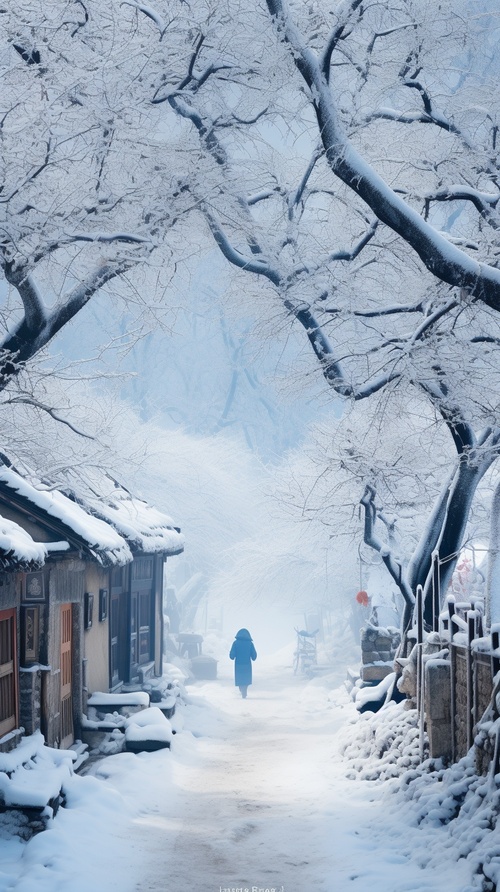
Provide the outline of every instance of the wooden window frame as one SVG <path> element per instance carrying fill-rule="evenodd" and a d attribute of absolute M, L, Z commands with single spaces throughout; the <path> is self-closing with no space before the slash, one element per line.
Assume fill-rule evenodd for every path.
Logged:
<path fill-rule="evenodd" d="M 0 663 L 0 674 L 4 677 L 10 673 L 12 676 L 12 698 L 14 706 L 14 713 L 10 716 L 6 717 L 0 724 L 0 738 L 19 726 L 19 703 L 18 680 L 17 636 L 17 613 L 15 608 L 11 609 L 0 611 L 0 622 L 12 620 L 12 632 L 11 653 L 12 659 L 3 664 Z M 12 673 L 7 671 L 1 672 L 1 666 L 6 666 L 12 662 Z"/>

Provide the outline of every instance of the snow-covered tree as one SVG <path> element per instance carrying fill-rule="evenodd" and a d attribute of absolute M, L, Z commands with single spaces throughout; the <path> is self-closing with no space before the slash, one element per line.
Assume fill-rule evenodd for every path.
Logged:
<path fill-rule="evenodd" d="M 448 430 L 457 456 L 402 588 L 409 607 L 416 583 L 428 581 L 430 553 L 439 548 L 444 583 L 461 539 L 476 485 L 497 454 L 499 441 L 496 407 L 498 338 L 496 332 L 500 276 L 495 266 L 497 215 L 495 22 L 485 2 L 471 6 L 464 0 L 444 0 L 437 13 L 430 0 L 416 3 L 398 0 L 387 8 L 351 0 L 333 5 L 321 0 L 305 4 L 268 0 L 246 6 L 233 0 L 204 0 L 193 7 L 179 0 L 138 3 L 57 2 L 48 9 L 36 0 L 2 6 L 5 112 L 2 119 L 5 165 L 5 208 L 4 275 L 11 288 L 4 316 L 4 378 L 16 372 L 108 280 L 130 275 L 140 291 L 139 264 L 165 263 L 166 244 L 182 253 L 198 249 L 203 236 L 190 222 L 197 217 L 235 270 L 234 293 L 272 333 L 292 323 L 301 327 L 324 378 L 334 393 L 355 403 L 416 393 Z M 375 482 L 367 477 L 367 537 L 374 541 Z M 388 554 L 388 570 L 402 576 Z"/>
<path fill-rule="evenodd" d="M 0 193 L 0 256 L 2 309 L 0 339 L 0 387 L 5 387 L 53 338 L 101 288 L 127 274 L 132 277 L 128 297 L 136 302 L 139 283 L 132 274 L 143 262 L 158 266 L 170 263 L 164 237 L 187 208 L 180 198 L 184 165 L 181 152 L 174 166 L 170 154 L 179 148 L 173 135 L 158 153 L 159 120 L 153 106 L 142 108 L 143 35 L 136 31 L 136 4 L 113 5 L 56 0 L 48 5 L 37 0 L 3 3 L 0 12 L 0 58 L 1 80 L 0 109 L 1 176 Z M 182 53 L 182 41 L 174 23 L 166 52 L 173 65 Z M 151 259 L 161 244 L 163 256 Z"/>
<path fill-rule="evenodd" d="M 490 395 L 481 398 L 485 375 L 496 374 L 491 355 L 499 345 L 491 330 L 496 324 L 500 278 L 495 266 L 497 168 L 491 153 L 496 140 L 495 39 L 490 20 L 473 18 L 466 3 L 441 4 L 438 16 L 406 2 L 383 9 L 358 2 L 294 4 L 268 1 L 272 29 L 258 5 L 250 22 L 239 4 L 213 7 L 209 27 L 193 24 L 191 58 L 185 77 L 166 86 L 159 76 L 150 100 L 184 125 L 187 140 L 197 136 L 205 163 L 204 178 L 188 185 L 225 259 L 241 272 L 241 289 L 252 273 L 258 285 L 251 290 L 257 305 L 274 318 L 278 308 L 302 326 L 326 380 L 337 394 L 359 402 L 383 390 L 417 388 L 448 429 L 457 454 L 405 580 L 399 565 L 374 535 L 375 492 L 371 483 L 363 498 L 367 516 L 366 537 L 382 553 L 410 608 L 417 583 L 429 587 L 431 552 L 439 550 L 443 590 L 453 569 L 453 558 L 460 546 L 476 486 L 498 453 L 498 419 Z M 488 98 L 488 107 L 470 106 L 479 93 Z M 408 95 L 418 106 L 406 108 Z"/>

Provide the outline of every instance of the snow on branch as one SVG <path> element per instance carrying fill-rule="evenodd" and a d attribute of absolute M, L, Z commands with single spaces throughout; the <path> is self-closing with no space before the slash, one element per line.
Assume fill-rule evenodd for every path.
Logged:
<path fill-rule="evenodd" d="M 31 332 L 37 332 L 42 328 L 46 320 L 46 311 L 42 299 L 35 282 L 27 272 L 24 267 L 16 267 L 11 263 L 5 263 L 3 267 L 5 278 L 17 291 L 23 304 L 26 328 Z"/>
<path fill-rule="evenodd" d="M 345 261 L 351 261 L 357 258 L 366 245 L 369 243 L 375 234 L 379 223 L 379 219 L 373 219 L 368 228 L 358 241 L 356 245 L 350 250 L 346 250 L 333 252 L 328 256 L 328 261 L 336 261 L 340 260 Z"/>
<path fill-rule="evenodd" d="M 0 345 L 2 356 L 0 360 L 0 391 L 5 388 L 9 380 L 19 374 L 25 362 L 32 358 L 44 347 L 48 344 L 58 331 L 78 313 L 101 287 L 114 278 L 122 274 L 136 264 L 131 259 L 113 263 L 102 263 L 68 294 L 62 296 L 49 313 L 44 312 L 41 302 L 39 308 L 27 299 L 27 277 L 18 283 L 12 281 L 21 296 L 25 309 L 25 315 L 15 328 L 7 333 Z M 30 297 L 37 293 L 33 283 L 30 283 Z"/>
<path fill-rule="evenodd" d="M 57 331 L 79 312 L 99 289 L 114 278 L 121 275 L 136 264 L 131 260 L 102 263 L 67 295 L 62 297 L 61 301 L 56 304 L 48 321 L 47 330 L 49 341 Z"/>
<path fill-rule="evenodd" d="M 332 252 L 314 264 L 310 263 L 297 267 L 292 274 L 295 278 L 304 273 L 310 274 L 319 271 L 328 263 L 339 261 L 354 261 L 370 241 L 376 233 L 379 221 L 378 219 L 374 219 L 355 245 L 350 249 L 344 249 Z"/>
<path fill-rule="evenodd" d="M 122 0 L 121 6 L 128 5 L 141 12 L 152 21 L 157 27 L 160 33 L 160 41 L 162 39 L 172 21 L 166 23 L 158 13 L 151 7 L 132 0 Z"/>
<path fill-rule="evenodd" d="M 105 243 L 122 242 L 132 244 L 149 244 L 149 239 L 129 233 L 123 232 L 117 232 L 113 233 L 73 233 L 68 235 L 65 239 L 60 241 L 59 244 L 75 242 L 80 241 L 94 243 Z"/>
<path fill-rule="evenodd" d="M 227 154 L 224 148 L 216 136 L 214 130 L 214 123 L 211 121 L 205 122 L 200 114 L 191 107 L 182 97 L 173 92 L 163 98 L 151 100 L 153 104 L 167 100 L 173 110 L 182 117 L 189 119 L 198 132 L 200 138 L 205 144 L 208 150 L 214 159 L 220 166 L 224 166 L 227 162 Z"/>
<path fill-rule="evenodd" d="M 339 362 L 336 358 L 333 347 L 322 326 L 312 312 L 309 305 L 303 301 L 298 303 L 286 296 L 286 282 L 279 271 L 261 256 L 257 259 L 258 246 L 254 240 L 251 245 L 255 252 L 252 257 L 247 257 L 234 247 L 215 216 L 207 207 L 203 205 L 202 210 L 214 238 L 224 257 L 233 265 L 242 270 L 263 276 L 283 292 L 283 304 L 292 316 L 302 325 L 327 382 L 341 396 L 360 401 L 378 392 L 388 384 L 401 378 L 399 372 L 390 371 L 374 377 L 361 386 L 355 387 L 346 378 Z"/>
<path fill-rule="evenodd" d="M 320 65 L 326 79 L 329 80 L 331 60 L 332 55 L 340 40 L 344 40 L 351 32 L 350 22 L 356 12 L 358 18 L 362 18 L 364 11 L 364 7 L 363 0 L 349 0 L 351 2 L 341 3 L 337 6 L 336 13 L 337 21 L 335 26 L 329 36 L 320 61 Z"/>
<path fill-rule="evenodd" d="M 437 364 L 432 367 L 439 380 L 437 384 L 427 381 L 419 381 L 418 386 L 429 398 L 443 419 L 452 437 L 455 447 L 458 456 L 469 455 L 471 449 L 476 446 L 476 437 L 470 424 L 465 421 L 460 410 L 457 405 L 450 405 L 448 398 L 448 388 L 444 381 L 444 374 Z"/>
<path fill-rule="evenodd" d="M 274 269 L 263 259 L 259 259 L 246 257 L 231 244 L 222 227 L 218 222 L 212 212 L 204 204 L 202 211 L 215 241 L 225 258 L 233 265 L 244 270 L 265 276 L 270 281 L 276 285 L 280 284 L 281 278 L 278 272 Z"/>
<path fill-rule="evenodd" d="M 368 398 L 381 390 L 389 384 L 400 379 L 401 376 L 399 372 L 390 371 L 388 372 L 374 377 L 363 385 L 352 389 L 352 397 L 356 402 Z"/>
<path fill-rule="evenodd" d="M 411 124 L 416 123 L 429 124 L 433 124 L 448 132 L 461 136 L 460 132 L 456 126 L 442 115 L 432 111 L 427 111 L 401 112 L 391 108 L 382 106 L 376 111 L 371 112 L 365 119 L 368 122 L 379 119 Z M 408 83 L 407 86 L 413 85 Z"/>
<path fill-rule="evenodd" d="M 265 201 L 277 195 L 278 194 L 282 194 L 283 190 L 278 186 L 271 188 L 262 190 L 246 198 L 246 203 L 248 207 L 255 205 L 263 201 Z"/>
<path fill-rule="evenodd" d="M 86 439 L 95 440 L 95 437 L 74 426 L 68 419 L 60 415 L 56 409 L 45 404 L 34 398 L 24 395 L 26 396 L 19 396 L 8 399 L 5 403 L 14 404 L 20 404 L 29 405 L 44 412 L 50 416 L 53 420 L 66 426 L 76 434 Z"/>
<path fill-rule="evenodd" d="M 482 217 L 493 226 L 497 229 L 500 227 L 500 222 L 497 215 L 492 215 L 492 209 L 496 210 L 500 197 L 500 193 L 489 193 L 474 189 L 468 186 L 454 185 L 439 190 L 433 193 L 427 193 L 424 197 L 427 206 L 433 202 L 464 201 L 468 201 L 472 203 Z"/>
<path fill-rule="evenodd" d="M 292 19 L 288 8 L 282 0 L 267 0 L 267 5 L 282 41 L 287 44 L 294 63 L 309 88 L 327 161 L 333 173 L 362 199 L 372 210 L 377 217 L 413 248 L 429 271 L 437 278 L 451 285 L 463 288 L 495 310 L 500 311 L 500 270 L 490 265 L 476 261 L 450 242 L 402 199 L 355 149 L 343 130 L 328 81 L 315 53 L 305 43 Z"/>
<path fill-rule="evenodd" d="M 416 330 L 411 338 L 411 342 L 415 342 L 422 339 L 424 335 L 428 332 L 430 328 L 444 316 L 457 307 L 460 303 L 456 300 L 451 300 L 441 307 L 440 307 L 434 312 L 427 316 Z"/>
<path fill-rule="evenodd" d="M 301 200 L 309 179 L 317 162 L 324 154 L 324 149 L 322 145 L 317 146 L 312 155 L 300 184 L 295 192 L 290 196 L 289 203 L 289 219 L 292 219 L 293 215 L 293 209 L 298 205 Z"/>
<path fill-rule="evenodd" d="M 423 305 L 422 300 L 417 303 L 412 305 L 394 305 L 378 309 L 362 311 L 358 310 L 353 310 L 353 316 L 363 318 L 375 318 L 392 315 L 418 313 L 422 313 Z M 336 314 L 340 312 L 339 308 L 325 308 L 325 312 L 331 314 Z"/>

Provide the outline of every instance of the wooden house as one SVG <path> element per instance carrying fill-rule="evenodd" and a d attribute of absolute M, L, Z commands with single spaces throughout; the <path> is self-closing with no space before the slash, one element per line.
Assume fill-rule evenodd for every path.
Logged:
<path fill-rule="evenodd" d="M 96 494 L 78 500 L 74 493 L 64 493 L 22 476 L 11 468 L 0 465 L 0 749 L 11 748 L 24 731 L 28 735 L 40 729 L 48 745 L 67 748 L 80 733 L 80 725 L 89 692 L 119 690 L 125 684 L 140 684 L 149 675 L 162 674 L 162 625 L 163 565 L 166 558 L 183 551 L 183 538 L 170 519 L 115 484 L 103 500 Z"/>

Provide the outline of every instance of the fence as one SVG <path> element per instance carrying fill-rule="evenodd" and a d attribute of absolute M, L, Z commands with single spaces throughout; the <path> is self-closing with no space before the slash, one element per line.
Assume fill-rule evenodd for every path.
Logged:
<path fill-rule="evenodd" d="M 424 731 L 426 727 L 430 757 L 456 761 L 468 753 L 474 742 L 477 726 L 487 710 L 491 708 L 491 717 L 496 718 L 498 714 L 493 696 L 494 680 L 500 668 L 500 629 L 494 628 L 490 634 L 484 635 L 482 601 L 456 602 L 453 596 L 447 599 L 446 610 L 439 615 L 438 627 L 432 637 L 423 634 L 422 594 L 420 590 L 417 594 L 417 624 L 416 628 L 417 662 L 416 704 L 419 716 L 421 754 L 424 758 Z M 488 743 L 480 761 L 488 761 L 493 753 L 492 743 Z M 448 651 L 448 658 L 442 658 L 443 651 Z"/>

